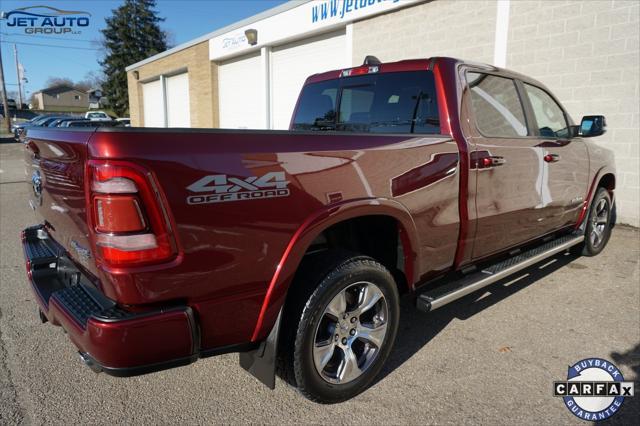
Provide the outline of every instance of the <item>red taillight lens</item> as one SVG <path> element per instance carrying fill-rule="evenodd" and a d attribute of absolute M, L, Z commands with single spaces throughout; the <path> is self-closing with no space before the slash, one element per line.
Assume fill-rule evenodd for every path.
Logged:
<path fill-rule="evenodd" d="M 88 213 L 89 223 L 97 253 L 100 260 L 110 266 L 135 266 L 166 261 L 174 257 L 176 253 L 176 244 L 170 232 L 171 228 L 167 212 L 163 208 L 163 200 L 159 188 L 152 175 L 140 167 L 131 163 L 116 161 L 101 161 L 91 160 L 89 166 L 87 179 L 90 211 Z"/>
<path fill-rule="evenodd" d="M 145 221 L 136 196 L 121 196 L 101 195 L 93 197 L 94 206 L 96 230 L 103 233 L 134 232 L 140 232 L 145 230 Z"/>

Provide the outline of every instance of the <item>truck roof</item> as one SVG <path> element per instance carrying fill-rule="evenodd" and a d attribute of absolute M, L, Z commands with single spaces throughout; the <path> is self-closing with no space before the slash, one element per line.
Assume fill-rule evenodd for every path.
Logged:
<path fill-rule="evenodd" d="M 414 71 L 433 69 L 436 62 L 446 62 L 460 64 L 464 64 L 491 72 L 498 72 L 525 81 L 530 81 L 541 87 L 541 83 L 525 75 L 489 64 L 457 58 L 441 56 L 436 57 L 412 59 L 391 62 L 387 62 L 376 64 L 365 64 L 358 66 L 339 69 L 329 71 L 312 75 L 306 79 L 305 84 L 314 83 L 339 78 L 343 76 L 343 72 L 347 70 L 363 69 L 366 67 L 378 67 L 377 73 L 393 72 Z"/>

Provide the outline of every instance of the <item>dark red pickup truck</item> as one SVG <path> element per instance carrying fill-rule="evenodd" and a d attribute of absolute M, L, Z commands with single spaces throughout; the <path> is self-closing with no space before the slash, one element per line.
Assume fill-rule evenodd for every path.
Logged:
<path fill-rule="evenodd" d="M 276 372 L 314 401 L 335 402 L 352 397 L 370 385 L 390 353 L 399 325 L 399 294 L 408 293 L 421 311 L 433 310 L 568 248 L 586 255 L 597 255 L 607 243 L 614 221 L 615 174 L 612 153 L 585 139 L 605 132 L 604 116 L 586 116 L 577 127 L 548 89 L 530 78 L 499 68 L 447 58 L 381 63 L 369 57 L 363 66 L 310 76 L 302 90 L 289 131 L 115 128 L 64 130 L 29 128 L 25 141 L 28 182 L 33 189 L 30 201 L 40 224 L 22 232 L 29 280 L 38 299 L 41 319 L 63 327 L 79 350 L 83 361 L 95 370 L 119 376 L 134 375 L 191 363 L 200 357 L 239 351 L 241 365 L 273 388 Z"/>

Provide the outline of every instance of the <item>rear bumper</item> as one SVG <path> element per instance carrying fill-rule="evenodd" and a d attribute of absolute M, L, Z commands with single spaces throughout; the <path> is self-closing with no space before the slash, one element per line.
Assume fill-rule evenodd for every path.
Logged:
<path fill-rule="evenodd" d="M 123 310 L 99 291 L 86 274 L 77 268 L 65 254 L 63 249 L 47 235 L 41 227 L 32 227 L 23 231 L 22 239 L 28 277 L 42 312 L 52 324 L 62 326 L 79 350 L 85 363 L 96 370 L 119 376 L 137 375 L 193 362 L 199 355 L 199 344 L 198 329 L 192 309 L 187 306 L 175 306 L 142 312 L 131 312 Z"/>

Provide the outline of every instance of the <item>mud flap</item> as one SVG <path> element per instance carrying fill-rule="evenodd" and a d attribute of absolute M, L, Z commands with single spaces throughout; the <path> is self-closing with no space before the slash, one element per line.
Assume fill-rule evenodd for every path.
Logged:
<path fill-rule="evenodd" d="M 260 343 L 257 349 L 239 354 L 239 364 L 243 368 L 272 390 L 275 389 L 275 374 L 278 340 L 282 312 L 281 308 L 275 323 L 267 339 Z"/>

